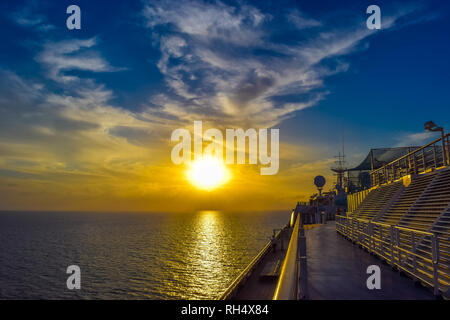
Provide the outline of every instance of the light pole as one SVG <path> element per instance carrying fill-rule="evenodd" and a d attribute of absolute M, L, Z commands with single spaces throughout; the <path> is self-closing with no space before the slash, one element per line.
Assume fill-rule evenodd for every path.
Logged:
<path fill-rule="evenodd" d="M 445 142 L 445 135 L 443 127 L 438 127 L 433 121 L 429 121 L 424 124 L 424 129 L 431 132 L 435 132 L 440 131 L 441 133 L 442 138 L 443 158 L 444 165 L 447 165 L 447 150 Z"/>

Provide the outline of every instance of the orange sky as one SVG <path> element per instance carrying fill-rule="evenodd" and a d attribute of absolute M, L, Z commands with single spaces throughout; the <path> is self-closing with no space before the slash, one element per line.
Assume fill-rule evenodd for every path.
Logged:
<path fill-rule="evenodd" d="M 236 211 L 287 210 L 295 206 L 296 201 L 308 199 L 315 190 L 312 181 L 315 175 L 320 174 L 325 175 L 329 182 L 327 187 L 331 187 L 332 175 L 329 169 L 333 160 L 314 161 L 320 154 L 311 148 L 280 143 L 280 168 L 278 174 L 265 176 L 260 174 L 259 165 L 226 165 L 231 174 L 230 181 L 216 189 L 207 191 L 196 188 L 186 177 L 187 165 L 174 165 L 169 157 L 174 143 L 170 143 L 170 133 L 165 141 L 138 146 L 130 143 L 125 139 L 110 137 L 101 128 L 84 135 L 84 144 L 78 148 L 76 154 L 69 150 L 65 153 L 54 144 L 26 145 L 7 145 L 2 147 L 21 148 L 14 153 L 14 158 L 6 156 L 0 158 L 3 168 L 12 172 L 0 185 L 0 193 L 2 197 L 1 210 L 66 210 L 121 211 L 175 211 L 180 212 L 209 209 Z"/>

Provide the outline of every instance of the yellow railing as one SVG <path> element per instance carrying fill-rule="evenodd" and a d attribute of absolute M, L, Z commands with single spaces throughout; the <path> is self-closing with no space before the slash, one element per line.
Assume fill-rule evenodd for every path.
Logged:
<path fill-rule="evenodd" d="M 297 217 L 291 237 L 285 259 L 284 260 L 282 266 L 280 275 L 274 295 L 273 300 L 297 300 L 298 278 L 299 273 L 298 262 L 298 239 L 300 220 L 301 220 L 298 215 Z"/>
<path fill-rule="evenodd" d="M 370 192 L 373 189 L 368 189 L 356 193 L 350 194 L 347 195 L 348 211 L 350 213 L 354 211 Z"/>
<path fill-rule="evenodd" d="M 372 186 L 376 186 L 382 184 L 397 180 L 404 176 L 411 174 L 418 174 L 433 169 L 449 165 L 449 138 L 450 134 L 446 134 L 446 135 L 410 152 L 407 154 L 375 170 L 370 172 Z M 441 147 L 438 143 L 442 143 Z"/>

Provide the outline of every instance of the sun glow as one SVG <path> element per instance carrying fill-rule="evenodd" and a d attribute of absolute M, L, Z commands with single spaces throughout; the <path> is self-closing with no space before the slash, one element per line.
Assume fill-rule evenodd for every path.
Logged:
<path fill-rule="evenodd" d="M 203 159 L 194 161 L 190 166 L 187 172 L 188 179 L 193 185 L 200 189 L 207 190 L 211 190 L 216 188 L 226 183 L 230 178 L 230 174 L 223 162 L 216 158 L 210 157 L 204 157 Z"/>

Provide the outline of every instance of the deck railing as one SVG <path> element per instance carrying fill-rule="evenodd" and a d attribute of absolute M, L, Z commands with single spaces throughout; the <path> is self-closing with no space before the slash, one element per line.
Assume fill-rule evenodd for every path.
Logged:
<path fill-rule="evenodd" d="M 307 298 L 307 290 L 306 243 L 305 231 L 303 225 L 302 214 L 297 214 L 293 230 L 285 258 L 283 262 L 280 274 L 274 294 L 273 300 L 298 300 Z"/>
<path fill-rule="evenodd" d="M 411 151 L 407 154 L 377 169 L 370 172 L 372 186 L 375 186 L 393 181 L 410 174 L 418 174 L 434 168 L 437 168 L 449 165 L 449 138 L 450 134 L 446 134 L 446 135 L 433 141 L 426 145 Z"/>
<path fill-rule="evenodd" d="M 444 276 L 439 269 L 440 255 L 438 234 L 434 233 L 391 225 L 363 219 L 340 216 L 336 216 L 336 228 L 339 233 L 368 250 L 369 252 L 377 255 L 398 269 L 410 275 L 415 279 L 420 281 L 428 285 L 434 289 L 434 294 L 438 295 L 440 289 L 445 290 L 447 288 L 440 286 Z M 425 244 L 431 242 L 431 250 Z"/>
<path fill-rule="evenodd" d="M 251 275 L 251 273 L 256 267 L 272 246 L 273 242 L 280 236 L 284 229 L 290 227 L 287 225 L 282 229 L 277 231 L 274 236 L 273 239 L 268 242 L 258 254 L 247 266 L 239 275 L 229 286 L 222 295 L 218 297 L 218 300 L 224 300 L 231 299 L 237 290 L 239 286 L 244 284 L 246 279 Z"/>
<path fill-rule="evenodd" d="M 297 217 L 286 254 L 285 258 L 282 265 L 281 270 L 276 289 L 274 295 L 273 300 L 296 300 L 297 298 L 298 279 L 299 275 L 298 256 L 298 235 L 299 231 L 300 219 Z"/>

